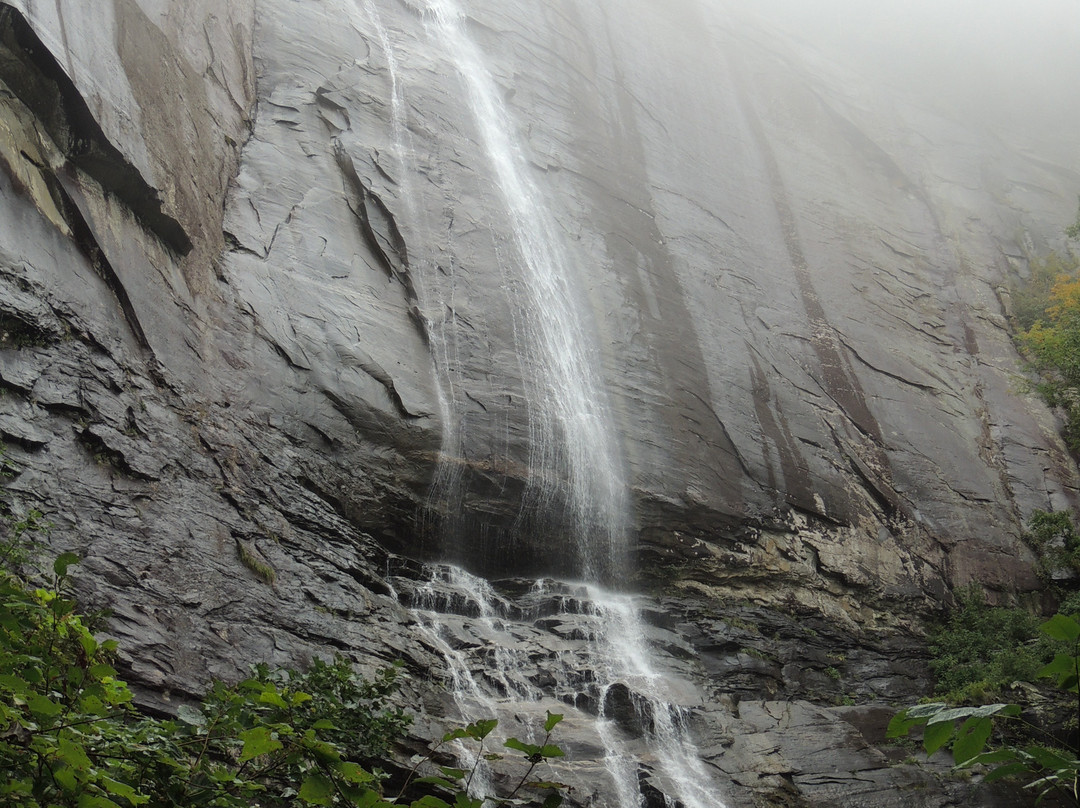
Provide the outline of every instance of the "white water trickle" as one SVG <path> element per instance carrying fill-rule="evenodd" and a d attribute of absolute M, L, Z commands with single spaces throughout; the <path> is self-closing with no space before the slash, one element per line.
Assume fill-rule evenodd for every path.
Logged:
<path fill-rule="evenodd" d="M 671 692 L 669 676 L 654 667 L 652 653 L 646 638 L 645 626 L 631 596 L 608 592 L 591 585 L 588 589 L 590 603 L 600 621 L 600 630 L 594 639 L 597 659 L 596 664 L 601 673 L 598 677 L 605 692 L 617 684 L 625 685 L 636 698 L 639 716 L 650 724 L 648 734 L 651 748 L 657 759 L 659 772 L 669 781 L 673 797 L 686 808 L 723 808 L 723 802 L 696 748 L 688 737 L 684 724 L 686 712 Z"/>
<path fill-rule="evenodd" d="M 453 566 L 430 566 L 430 578 L 421 582 L 401 581 L 427 644 L 444 659 L 451 693 L 460 719 L 468 722 L 497 716 L 503 724 L 493 742 L 495 748 L 509 735 L 525 736 L 536 728 L 547 711 L 567 714 L 566 735 L 583 747 L 604 750 L 598 762 L 606 773 L 606 785 L 589 778 L 574 785 L 589 805 L 605 808 L 641 808 L 645 803 L 640 777 L 646 771 L 653 786 L 663 793 L 668 805 L 686 808 L 723 808 L 724 802 L 714 777 L 689 739 L 685 721 L 697 699 L 690 683 L 658 664 L 648 629 L 632 596 L 608 592 L 597 587 L 546 580 L 536 582 L 526 594 L 507 600 L 488 582 Z M 576 770 L 588 762 L 570 756 L 555 778 L 575 782 Z M 471 749 L 461 748 L 463 769 L 477 760 Z M 489 768 L 481 761 L 479 784 L 490 788 Z"/>
<path fill-rule="evenodd" d="M 443 459 L 461 457 L 463 437 L 457 410 L 457 369 L 461 366 L 453 321 L 456 304 L 455 266 L 452 260 L 440 268 L 446 277 L 442 294 L 432 284 L 429 270 L 435 266 L 437 259 L 433 249 L 423 262 L 426 270 L 415 273 L 415 284 L 428 329 L 436 372 L 436 394 L 442 431 L 440 454 Z M 417 150 L 409 124 L 406 84 L 402 79 L 397 51 L 374 0 L 356 0 L 373 27 L 386 67 L 390 82 L 389 104 L 393 154 L 397 164 L 394 175 L 399 186 L 408 218 L 421 233 L 428 233 L 430 229 L 429 217 L 425 208 L 419 201 L 413 178 L 417 163 Z M 455 462 L 440 462 L 435 471 L 431 495 L 433 502 L 441 497 L 453 501 L 459 493 L 461 465 Z"/>
<path fill-rule="evenodd" d="M 444 659 L 450 678 L 449 689 L 459 716 L 466 723 L 504 715 L 506 703 L 538 701 L 543 695 L 520 674 L 520 661 L 508 649 L 504 627 L 500 615 L 500 599 L 488 582 L 457 567 L 440 565 L 431 567 L 431 578 L 414 590 L 412 608 L 422 635 Z M 455 741 L 455 752 L 462 768 L 472 772 L 469 782 L 473 796 L 486 796 L 495 793 L 490 777 L 490 767 L 479 749 Z M 480 662 L 465 648 L 455 648 L 455 628 L 465 631 L 461 612 L 476 614 L 468 631 L 478 631 L 488 642 L 494 658 Z M 495 736 L 497 749 L 506 736 L 505 732 Z"/>
<path fill-rule="evenodd" d="M 525 293 L 520 308 L 523 332 L 516 348 L 525 355 L 530 403 L 530 477 L 534 496 L 542 502 L 559 504 L 554 490 L 564 478 L 568 489 L 565 506 L 577 533 L 577 567 L 585 579 L 616 578 L 623 572 L 628 501 L 621 459 L 599 367 L 599 353 L 589 332 L 578 267 L 548 204 L 530 174 L 529 164 L 515 138 L 515 127 L 500 90 L 465 27 L 465 14 L 455 0 L 427 0 L 426 20 L 433 40 L 440 42 L 461 76 L 481 141 L 509 222 L 520 264 L 519 282 Z"/>

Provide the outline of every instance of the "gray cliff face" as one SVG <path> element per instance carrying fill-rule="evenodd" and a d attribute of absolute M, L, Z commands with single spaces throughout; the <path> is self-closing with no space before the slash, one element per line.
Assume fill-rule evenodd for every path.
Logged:
<path fill-rule="evenodd" d="M 112 624 L 147 701 L 197 692 L 209 675 L 233 676 L 254 659 L 296 663 L 333 647 L 371 665 L 401 657 L 421 671 L 441 665 L 384 579 L 397 558 L 452 558 L 493 577 L 574 572 L 564 468 L 575 447 L 547 408 L 555 384 L 532 332 L 523 254 L 460 58 L 423 0 L 316 0 L 41 2 L 10 0 L 0 7 L 0 435 L 20 473 L 7 487 L 15 507 L 48 510 L 55 544 L 82 554 L 84 598 L 115 609 Z M 699 728 L 711 757 L 733 779 L 732 804 L 751 804 L 753 793 L 798 794 L 806 805 L 847 804 L 810 760 L 815 749 L 843 747 L 878 796 L 919 778 L 899 771 L 866 742 L 880 730 L 876 708 L 831 708 L 820 636 L 849 647 L 847 676 L 866 700 L 905 698 L 926 684 L 896 662 L 914 653 L 911 629 L 955 587 L 974 580 L 1005 592 L 1039 587 L 1019 533 L 1031 509 L 1077 506 L 1079 480 L 1047 410 L 1017 389 L 1004 290 L 1033 250 L 1053 245 L 1080 183 L 1059 142 L 1036 150 L 1014 129 L 996 134 L 908 95 L 877 92 L 849 67 L 751 16 L 707 2 L 475 2 L 462 25 L 494 82 L 514 153 L 564 252 L 585 365 L 596 372 L 627 486 L 640 589 L 665 590 L 655 612 L 697 661 L 687 673 L 708 703 Z M 240 562 L 240 552 L 262 556 L 278 577 L 263 584 Z M 742 638 L 740 624 L 774 625 Z M 820 621 L 812 637 L 792 626 Z M 947 799 L 930 788 L 926 806 Z"/>

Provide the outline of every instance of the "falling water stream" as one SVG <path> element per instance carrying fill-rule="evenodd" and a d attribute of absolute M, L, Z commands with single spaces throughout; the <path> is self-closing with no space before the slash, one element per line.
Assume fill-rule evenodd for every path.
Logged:
<path fill-rule="evenodd" d="M 719 790 L 685 731 L 694 689 L 670 671 L 658 668 L 650 631 L 631 595 L 604 590 L 596 582 L 626 581 L 628 572 L 629 500 L 621 452 L 608 403 L 575 256 L 531 173 L 510 112 L 480 50 L 467 29 L 467 18 L 457 0 L 424 0 L 424 25 L 432 45 L 442 52 L 458 73 L 513 241 L 512 253 L 503 269 L 506 288 L 523 290 L 510 304 L 519 319 L 513 330 L 528 399 L 529 473 L 524 508 L 560 508 L 573 533 L 568 537 L 579 584 L 541 580 L 511 595 L 500 594 L 491 583 L 450 565 L 430 565 L 427 580 L 413 576 L 390 579 L 401 600 L 412 609 L 425 641 L 443 658 L 457 711 L 466 721 L 498 716 L 508 732 L 527 739 L 538 722 L 525 720 L 571 707 L 574 738 L 591 737 L 585 745 L 603 750 L 596 763 L 609 783 L 582 797 L 599 808 L 643 808 L 647 803 L 642 776 L 667 808 L 723 808 Z M 404 117 L 406 108 L 393 45 L 372 0 L 358 0 L 375 27 L 392 78 L 391 110 L 398 158 L 404 164 L 414 152 Z M 434 348 L 449 386 L 456 381 L 447 369 L 453 339 L 438 333 Z M 447 429 L 454 445 L 465 439 L 450 414 Z M 404 185 L 406 205 L 415 213 L 412 186 Z M 444 441 L 444 455 L 462 450 Z"/>
<path fill-rule="evenodd" d="M 509 279 L 519 281 L 524 293 L 517 311 L 522 321 L 517 350 L 528 354 L 523 364 L 530 411 L 529 483 L 538 510 L 554 505 L 566 508 L 576 534 L 573 546 L 577 569 L 588 580 L 623 577 L 628 504 L 621 457 L 600 372 L 595 340 L 590 338 L 580 276 L 551 209 L 529 171 L 501 92 L 485 64 L 483 56 L 465 28 L 465 15 L 454 0 L 428 0 L 425 19 L 431 40 L 440 44 L 459 72 L 517 252 L 516 274 Z M 508 265 L 503 272 L 515 273 L 515 267 Z"/>

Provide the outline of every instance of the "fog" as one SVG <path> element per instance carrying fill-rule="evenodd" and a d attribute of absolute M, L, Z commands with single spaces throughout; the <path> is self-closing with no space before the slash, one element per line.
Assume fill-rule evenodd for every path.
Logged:
<path fill-rule="evenodd" d="M 1005 128 L 1018 135 L 1066 148 L 1066 139 L 1080 145 L 1080 0 L 909 0 L 903 3 L 883 3 L 855 0 L 728 0 L 725 10 L 754 19 L 786 37 L 793 48 L 809 48 L 881 90 L 933 107 L 936 112 L 968 121 Z M 1070 152 L 1080 166 L 1080 150 Z"/>

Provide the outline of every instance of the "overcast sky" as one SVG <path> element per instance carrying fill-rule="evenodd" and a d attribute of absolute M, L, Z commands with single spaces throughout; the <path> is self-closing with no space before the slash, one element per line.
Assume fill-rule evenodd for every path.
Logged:
<path fill-rule="evenodd" d="M 938 106 L 953 107 L 958 115 L 1002 115 L 1012 127 L 1026 120 L 1030 126 L 1059 127 L 1064 138 L 1066 128 L 1077 126 L 1070 134 L 1080 144 L 1080 0 L 905 0 L 901 2 L 878 2 L 874 0 L 726 0 L 729 7 L 766 18 L 795 38 L 810 43 L 837 62 L 854 64 L 866 78 L 909 92 L 923 93 Z"/>

